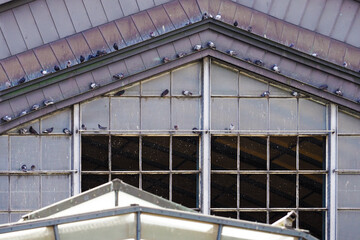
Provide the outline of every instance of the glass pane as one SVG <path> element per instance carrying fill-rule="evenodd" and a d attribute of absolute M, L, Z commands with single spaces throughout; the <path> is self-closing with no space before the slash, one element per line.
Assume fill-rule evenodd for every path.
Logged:
<path fill-rule="evenodd" d="M 217 137 L 213 136 L 211 139 L 211 169 L 214 170 L 236 170 L 237 168 L 237 137 Z"/>
<path fill-rule="evenodd" d="M 238 129 L 238 99 L 236 98 L 212 98 L 211 101 L 211 112 L 212 110 L 211 119 L 211 125 L 212 129 L 221 130 L 227 130 L 231 129 L 236 130 Z M 229 126 L 233 124 L 233 127 Z"/>
<path fill-rule="evenodd" d="M 278 175 L 270 175 L 270 207 L 273 208 L 281 208 L 285 207 L 290 208 L 294 208 L 296 205 L 296 175 L 284 174 L 280 174 Z"/>
<path fill-rule="evenodd" d="M 268 128 L 268 100 L 264 98 L 260 99 L 255 99 L 241 98 L 240 100 L 239 98 L 240 120 L 240 129 L 243 130 L 267 130 Z"/>
<path fill-rule="evenodd" d="M 321 136 L 317 136 L 315 137 L 299 137 L 299 168 L 302 170 L 321 170 L 325 169 L 326 165 L 325 166 L 326 146 L 326 137 Z M 340 152 L 340 147 L 339 150 Z"/>
<path fill-rule="evenodd" d="M 211 80 L 211 94 L 214 95 L 238 96 L 238 72 L 233 69 L 220 65 L 214 63 L 212 64 L 211 65 L 211 74 L 210 72 Z"/>
<path fill-rule="evenodd" d="M 109 127 L 109 98 L 104 97 L 99 99 L 98 99 L 88 102 L 81 104 L 81 124 L 83 124 L 86 126 L 87 130 L 99 130 L 98 124 L 105 127 Z"/>
<path fill-rule="evenodd" d="M 9 131 L 9 133 L 15 133 L 19 134 L 19 130 L 24 128 L 24 129 L 28 130 L 27 134 L 28 132 L 29 134 L 29 130 L 30 126 L 34 128 L 33 129 L 37 132 L 40 133 L 40 125 L 39 120 L 35 120 L 37 121 L 34 121 L 24 124 L 17 128 Z"/>
<path fill-rule="evenodd" d="M 200 95 L 200 87 L 201 83 L 200 79 L 201 75 L 201 63 L 194 63 L 196 64 L 191 64 L 175 70 L 173 72 L 172 91 L 172 95 L 174 96 L 178 96 L 182 95 L 182 91 L 186 90 L 190 91 L 193 95 L 193 96 Z"/>
<path fill-rule="evenodd" d="M 5 170 L 5 171 L 9 170 L 9 163 L 8 154 L 9 150 L 8 143 L 8 136 L 0 136 L 0 170 Z"/>
<path fill-rule="evenodd" d="M 237 219 L 237 212 L 235 211 L 211 211 L 211 215 L 214 215 L 222 217 Z"/>
<path fill-rule="evenodd" d="M 151 193 L 169 200 L 169 175 L 162 174 L 150 175 L 144 175 L 146 174 L 142 175 L 142 184 L 143 190 Z"/>
<path fill-rule="evenodd" d="M 288 89 L 286 89 L 274 86 L 271 83 L 269 86 L 269 91 L 271 96 L 274 97 L 274 96 L 279 97 L 287 97 L 291 96 L 291 91 Z"/>
<path fill-rule="evenodd" d="M 359 159 L 360 153 L 360 136 L 339 136 L 338 139 L 338 165 L 340 169 L 360 169 L 360 163 Z"/>
<path fill-rule="evenodd" d="M 164 74 L 151 79 L 141 82 L 141 88 L 142 96 L 160 96 L 163 91 L 167 89 L 170 90 L 170 73 L 166 73 Z"/>
<path fill-rule="evenodd" d="M 139 188 L 139 176 L 138 174 L 126 175 L 122 174 L 116 175 L 117 174 L 112 174 L 112 180 L 116 179 L 120 179 L 120 180 L 137 188 Z"/>
<path fill-rule="evenodd" d="M 197 184 L 197 175 L 192 175 L 188 174 L 182 175 L 176 174 L 172 175 L 172 201 L 178 203 L 182 205 L 190 208 L 194 208 L 198 207 L 197 204 Z"/>
<path fill-rule="evenodd" d="M 10 136 L 11 156 L 11 170 L 21 170 L 23 165 L 26 165 L 26 169 L 31 169 L 31 166 L 34 165 L 40 170 L 40 160 L 39 162 L 40 156 L 40 137 L 34 136 Z"/>
<path fill-rule="evenodd" d="M 257 80 L 245 75 L 241 74 L 240 73 L 239 86 L 239 92 L 240 96 L 251 96 L 260 97 L 263 92 L 268 90 L 268 84 L 264 82 Z"/>
<path fill-rule="evenodd" d="M 251 221 L 253 222 L 266 223 L 266 212 L 240 212 L 240 219 L 243 220 Z"/>
<path fill-rule="evenodd" d="M 1 234 L 1 239 L 6 240 L 13 240 L 11 239 L 22 240 L 34 239 L 43 240 L 55 240 L 53 228 L 51 227 L 44 227 L 40 228 L 37 228 L 25 230 L 18 231 L 6 233 Z"/>
<path fill-rule="evenodd" d="M 299 99 L 299 130 L 319 130 L 326 129 L 326 106 L 307 99 Z"/>
<path fill-rule="evenodd" d="M 188 132 L 192 132 L 193 127 L 199 129 L 200 113 L 200 99 L 181 98 L 173 98 L 172 101 L 172 111 L 171 109 L 172 115 L 172 127 L 173 129 L 175 125 L 177 125 L 179 130 L 183 131 L 186 130 L 191 130 Z M 179 132 L 182 133 L 184 132 Z"/>
<path fill-rule="evenodd" d="M 299 228 L 309 230 L 311 235 L 319 239 L 324 239 L 325 227 L 325 212 L 320 211 L 316 212 L 299 211 Z M 341 239 L 346 239 L 344 238 L 338 238 Z"/>
<path fill-rule="evenodd" d="M 314 208 L 319 207 L 324 207 L 326 203 L 322 202 L 325 201 L 324 196 L 325 196 L 324 191 L 325 191 L 324 186 L 325 175 L 306 174 L 302 175 L 299 175 L 299 206 L 302 207 L 310 207 Z"/>
<path fill-rule="evenodd" d="M 9 214 L 7 213 L 0 213 L 0 224 L 4 224 L 9 222 Z"/>
<path fill-rule="evenodd" d="M 121 90 L 125 90 L 124 94 L 121 96 L 140 96 L 140 84 L 136 84 L 132 85 L 128 87 L 121 89 Z M 120 89 L 117 91 L 118 93 L 120 90 Z"/>
<path fill-rule="evenodd" d="M 295 170 L 296 168 L 296 151 L 297 137 L 270 137 L 270 169 L 273 170 Z"/>
<path fill-rule="evenodd" d="M 360 229 L 359 225 L 360 219 L 360 211 L 338 211 L 338 222 L 337 233 L 338 239 L 347 240 L 353 240 L 355 235 L 356 236 L 360 236 Z"/>
<path fill-rule="evenodd" d="M 71 137 L 63 136 L 41 136 L 42 148 L 42 170 L 69 170 L 71 167 L 71 146 L 72 148 L 71 141 Z M 40 168 L 39 165 L 35 167 Z"/>
<path fill-rule="evenodd" d="M 83 174 L 81 177 L 81 191 L 83 192 L 96 187 L 103 184 L 108 182 L 109 180 L 109 178 L 107 174 L 105 175 L 95 175 Z"/>
<path fill-rule="evenodd" d="M 266 206 L 266 195 L 267 177 L 266 175 L 254 174 L 241 174 L 240 177 L 240 207 L 243 208 L 265 208 Z"/>
<path fill-rule="evenodd" d="M 267 168 L 267 138 L 265 137 L 240 137 L 240 170 L 266 170 Z"/>
<path fill-rule="evenodd" d="M 270 129 L 273 130 L 296 130 L 297 128 L 297 100 L 295 99 L 270 99 Z"/>
<path fill-rule="evenodd" d="M 287 215 L 288 212 L 280 211 L 271 211 L 273 212 L 269 212 L 269 224 L 272 224 L 283 217 Z M 293 227 L 295 227 L 295 222 L 293 222 Z"/>
<path fill-rule="evenodd" d="M 39 194 L 40 186 L 40 181 L 39 176 L 10 176 L 10 183 L 11 199 L 16 199 L 16 201 L 11 201 L 10 204 L 11 205 L 10 210 L 37 210 L 40 206 L 40 198 Z"/>
<path fill-rule="evenodd" d="M 127 137 L 111 136 L 111 162 L 113 171 L 135 171 L 139 170 L 139 137 Z"/>
<path fill-rule="evenodd" d="M 175 170 L 194 170 L 198 169 L 197 164 L 198 166 L 199 148 L 199 138 L 197 137 L 173 137 L 172 140 L 172 147 L 173 145 L 172 154 L 172 169 Z"/>
<path fill-rule="evenodd" d="M 0 210 L 4 210 L 5 211 L 9 210 L 9 177 L 7 176 L 0 176 Z"/>
<path fill-rule="evenodd" d="M 163 129 L 170 129 L 170 99 L 168 98 L 142 98 L 141 101 L 141 123 L 142 129 L 156 129 L 154 130 Z M 156 106 L 156 114 L 154 114 L 154 106 Z"/>
<path fill-rule="evenodd" d="M 49 116 L 42 119 L 41 120 L 41 125 L 42 129 L 41 132 L 45 130 L 46 129 L 54 127 L 53 128 L 53 132 L 51 133 L 63 133 L 63 129 L 65 128 L 72 129 L 71 125 L 71 121 L 72 113 L 70 109 L 68 109 L 68 110 L 55 113 L 55 114 Z"/>
<path fill-rule="evenodd" d="M 42 185 L 41 193 L 42 195 L 42 207 L 49 205 L 67 198 L 70 197 L 70 189 L 71 189 L 69 176 L 43 176 L 41 177 Z"/>
<path fill-rule="evenodd" d="M 236 208 L 237 206 L 237 175 L 226 174 L 211 174 L 211 208 Z"/>
<path fill-rule="evenodd" d="M 132 97 L 130 98 L 111 98 L 110 119 L 111 130 L 140 130 L 140 102 L 139 98 Z"/>
<path fill-rule="evenodd" d="M 339 175 L 338 178 L 338 206 L 341 207 L 359 208 L 360 206 L 360 175 Z"/>
<path fill-rule="evenodd" d="M 94 171 L 109 170 L 108 161 L 108 149 L 109 141 L 108 136 L 82 136 L 81 140 L 82 144 L 81 151 L 82 149 L 82 171 Z"/>
<path fill-rule="evenodd" d="M 340 111 L 338 113 L 338 121 L 339 127 L 338 129 L 339 133 L 360 133 L 360 117 L 355 117 L 344 112 Z"/>
<path fill-rule="evenodd" d="M 245 240 L 243 239 L 250 240 L 256 240 L 260 239 L 273 240 L 294 240 L 298 238 L 293 237 L 289 237 L 289 236 L 272 233 L 270 233 L 254 230 L 245 229 L 232 227 L 224 226 L 222 230 L 221 239 L 224 240 L 237 240 L 235 239 L 241 240 Z M 281 232 L 280 228 L 278 231 Z"/>
<path fill-rule="evenodd" d="M 170 138 L 168 137 L 142 137 L 142 170 L 169 170 L 169 150 Z"/>

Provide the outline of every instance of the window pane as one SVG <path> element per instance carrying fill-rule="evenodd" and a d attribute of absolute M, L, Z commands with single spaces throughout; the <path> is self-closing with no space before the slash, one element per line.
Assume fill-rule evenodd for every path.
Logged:
<path fill-rule="evenodd" d="M 211 207 L 214 208 L 236 208 L 237 206 L 237 175 L 223 174 L 212 174 L 211 177 Z"/>
<path fill-rule="evenodd" d="M 278 174 L 280 175 L 270 175 L 270 207 L 273 208 L 281 208 L 285 207 L 290 208 L 294 208 L 296 205 L 296 175 L 282 174 Z"/>
<path fill-rule="evenodd" d="M 326 106 L 307 99 L 299 99 L 299 130 L 312 130 L 316 129 L 317 130 L 326 129 Z"/>
<path fill-rule="evenodd" d="M 142 140 L 142 170 L 169 170 L 169 143 L 170 145 L 169 137 L 143 137 Z"/>
<path fill-rule="evenodd" d="M 147 80 L 141 83 L 141 88 L 142 96 L 160 96 L 162 92 L 166 89 L 169 89 L 170 91 L 170 73 L 165 73 L 165 74 L 158 76 L 149 80 Z"/>
<path fill-rule="evenodd" d="M 325 175 L 305 174 L 299 176 L 299 206 L 302 207 L 309 207 L 313 208 L 318 207 L 324 207 L 325 205 L 326 204 L 322 201 L 325 201 L 324 196 L 325 196 L 324 191 L 324 184 L 323 186 Z"/>
<path fill-rule="evenodd" d="M 11 199 L 16 199 L 16 201 L 10 201 L 10 210 L 34 210 L 40 208 L 40 181 L 39 176 L 10 176 L 10 183 Z"/>
<path fill-rule="evenodd" d="M 275 222 L 283 217 L 287 215 L 288 212 L 280 211 L 273 211 L 269 213 L 269 224 L 271 224 Z M 295 227 L 295 222 L 293 222 L 293 227 Z"/>
<path fill-rule="evenodd" d="M 177 96 L 182 95 L 182 91 L 186 90 L 190 91 L 193 95 L 193 96 L 200 95 L 200 87 L 201 83 L 200 79 L 201 75 L 201 66 L 203 66 L 199 63 L 194 63 L 196 64 L 191 64 L 173 71 L 172 92 L 172 96 Z"/>
<path fill-rule="evenodd" d="M 133 175 L 127 174 L 126 175 L 122 174 L 117 175 L 113 173 L 111 177 L 113 181 L 115 179 L 120 179 L 120 180 L 137 188 L 139 188 L 139 175 L 137 174 L 131 174 Z"/>
<path fill-rule="evenodd" d="M 198 129 L 199 129 L 200 113 L 200 99 L 194 98 L 173 98 L 172 101 L 172 111 L 171 109 L 172 115 L 172 127 L 173 129 L 176 124 L 178 126 L 179 130 L 183 131 L 188 129 L 190 133 L 194 127 Z M 179 133 L 183 133 L 185 132 L 181 132 Z"/>
<path fill-rule="evenodd" d="M 9 177 L 7 176 L 0 176 L 0 210 L 5 210 L 6 212 L 9 208 Z"/>
<path fill-rule="evenodd" d="M 271 96 L 274 97 L 274 96 L 279 97 L 287 97 L 291 96 L 291 93 L 289 89 L 285 89 L 274 86 L 271 83 L 269 86 L 269 91 Z"/>
<path fill-rule="evenodd" d="M 240 170 L 266 170 L 267 168 L 267 138 L 265 137 L 240 137 Z"/>
<path fill-rule="evenodd" d="M 170 99 L 168 98 L 142 98 L 141 101 L 141 123 L 142 129 L 156 129 L 154 130 L 164 129 L 169 130 L 170 128 Z M 156 113 L 155 115 L 154 108 L 156 108 Z"/>
<path fill-rule="evenodd" d="M 142 184 L 143 190 L 151 193 L 164 198 L 169 199 L 169 175 L 159 174 L 155 174 L 157 175 L 142 175 Z"/>
<path fill-rule="evenodd" d="M 27 165 L 26 166 L 29 170 L 33 164 L 34 165 L 40 170 L 40 137 L 36 136 L 10 136 L 11 155 L 11 170 L 20 170 L 23 165 Z"/>
<path fill-rule="evenodd" d="M 273 130 L 296 130 L 297 128 L 297 100 L 295 99 L 270 99 L 270 129 Z"/>
<path fill-rule="evenodd" d="M 212 110 L 211 119 L 211 125 L 212 129 L 221 130 L 229 130 L 231 124 L 233 125 L 234 130 L 238 130 L 238 99 L 236 98 L 212 98 L 211 101 L 211 112 Z"/>
<path fill-rule="evenodd" d="M 53 133 L 63 133 L 63 129 L 65 128 L 72 129 L 71 126 L 71 116 L 72 118 L 71 110 L 65 110 L 67 111 L 62 111 L 49 116 L 50 117 L 48 117 L 41 119 L 41 123 L 42 130 L 40 131 L 44 131 L 46 129 L 53 127 Z"/>
<path fill-rule="evenodd" d="M 318 136 L 314 137 L 300 137 L 299 140 L 299 168 L 302 170 L 320 170 L 325 169 L 325 160 L 326 152 L 325 154 L 326 148 L 326 137 Z M 339 150 L 340 152 L 340 147 Z"/>
<path fill-rule="evenodd" d="M 354 239 L 354 236 L 360 236 L 360 229 L 359 225 L 360 219 L 360 211 L 338 211 L 338 222 L 337 231 L 338 239 L 350 240 Z"/>
<path fill-rule="evenodd" d="M 222 217 L 237 219 L 237 212 L 235 211 L 211 211 L 211 215 L 214 215 Z"/>
<path fill-rule="evenodd" d="M 135 171 L 139 170 L 139 137 L 127 137 L 111 136 L 111 155 L 112 171 Z"/>
<path fill-rule="evenodd" d="M 217 137 L 213 136 L 211 139 L 211 169 L 214 170 L 236 170 L 237 168 L 237 137 Z"/>
<path fill-rule="evenodd" d="M 359 208 L 360 206 L 360 175 L 339 175 L 338 178 L 338 203 L 339 207 L 346 207 Z"/>
<path fill-rule="evenodd" d="M 140 96 L 140 84 L 136 84 L 132 85 L 126 88 L 123 88 L 123 90 L 125 90 L 124 94 L 121 96 Z M 119 90 L 115 92 L 115 93 L 121 90 L 119 88 Z"/>
<path fill-rule="evenodd" d="M 243 130 L 267 130 L 268 128 L 268 115 L 269 117 L 268 108 L 268 100 L 263 98 L 261 99 L 255 99 L 241 98 L 240 100 L 239 98 L 240 120 L 240 129 Z"/>
<path fill-rule="evenodd" d="M 96 187 L 103 184 L 108 182 L 109 180 L 109 178 L 107 174 L 105 175 L 95 175 L 83 174 L 81 177 L 81 191 L 83 192 Z"/>
<path fill-rule="evenodd" d="M 99 124 L 105 127 L 109 127 L 109 98 L 104 97 L 82 104 L 81 105 L 81 110 L 82 124 L 86 124 L 87 130 L 99 130 L 98 125 Z"/>
<path fill-rule="evenodd" d="M 240 177 L 240 207 L 243 208 L 265 208 L 266 206 L 266 185 L 267 187 L 266 181 L 267 177 L 266 175 L 256 174 L 241 174 Z"/>
<path fill-rule="evenodd" d="M 8 144 L 8 136 L 0 136 L 0 170 L 9 170 L 8 157 L 8 153 L 9 149 Z"/>
<path fill-rule="evenodd" d="M 81 147 L 82 153 L 82 171 L 94 171 L 109 170 L 108 161 L 108 145 L 109 143 L 108 136 L 82 136 L 82 149 Z"/>
<path fill-rule="evenodd" d="M 71 167 L 71 137 L 65 136 L 41 136 L 42 148 L 42 170 L 69 170 Z M 34 166 L 39 170 L 40 166 Z"/>
<path fill-rule="evenodd" d="M 263 92 L 268 90 L 268 84 L 264 82 L 254 79 L 245 75 L 240 74 L 239 85 L 239 90 L 240 96 L 253 96 L 260 97 Z"/>
<path fill-rule="evenodd" d="M 339 136 L 338 139 L 338 164 L 340 169 L 360 169 L 360 163 L 359 159 L 360 153 L 360 136 Z"/>
<path fill-rule="evenodd" d="M 182 205 L 190 208 L 194 208 L 198 207 L 197 204 L 197 176 L 188 174 L 184 175 L 183 175 L 176 174 L 172 175 L 172 201 L 173 201 Z"/>
<path fill-rule="evenodd" d="M 70 197 L 70 193 L 71 185 L 69 176 L 43 176 L 41 177 L 42 185 L 41 193 L 42 195 L 42 207 L 49 205 L 67 198 Z"/>
<path fill-rule="evenodd" d="M 210 72 L 211 80 L 211 94 L 214 95 L 238 96 L 238 72 L 233 70 L 234 69 L 229 68 L 216 64 L 212 64 L 211 67 L 211 74 Z"/>
<path fill-rule="evenodd" d="M 297 137 L 270 137 L 270 169 L 273 170 L 295 170 L 296 168 L 296 151 Z"/>
<path fill-rule="evenodd" d="M 355 117 L 344 112 L 340 111 L 338 113 L 338 118 L 339 130 L 338 128 L 339 133 L 360 133 L 360 117 Z"/>
<path fill-rule="evenodd" d="M 309 230 L 311 235 L 318 238 L 319 239 L 323 239 L 323 233 L 325 229 L 324 218 L 325 220 L 325 213 L 321 211 L 315 212 L 300 211 L 299 214 L 299 228 L 301 229 L 305 229 Z M 341 239 L 347 239 L 345 238 L 338 238 Z"/>
<path fill-rule="evenodd" d="M 112 130 L 140 130 L 140 102 L 139 98 L 133 97 L 129 98 L 121 97 L 119 98 L 111 98 L 111 109 L 110 124 Z"/>
<path fill-rule="evenodd" d="M 175 170 L 194 170 L 198 169 L 197 164 L 198 166 L 199 148 L 199 138 L 197 137 L 173 137 L 172 140 L 172 147 L 173 145 L 172 154 L 172 169 Z"/>
<path fill-rule="evenodd" d="M 243 220 L 251 221 L 253 222 L 266 223 L 266 212 L 240 212 L 240 219 Z"/>

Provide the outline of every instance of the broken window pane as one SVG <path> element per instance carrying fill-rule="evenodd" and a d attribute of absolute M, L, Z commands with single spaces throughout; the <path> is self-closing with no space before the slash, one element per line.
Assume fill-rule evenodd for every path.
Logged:
<path fill-rule="evenodd" d="M 82 136 L 82 149 L 81 147 L 82 153 L 82 171 L 94 171 L 109 170 L 108 159 L 108 150 L 109 140 L 108 136 Z"/>
<path fill-rule="evenodd" d="M 267 138 L 265 137 L 240 137 L 240 170 L 266 170 L 267 168 Z"/>
<path fill-rule="evenodd" d="M 266 202 L 267 176 L 262 174 L 241 174 L 240 177 L 240 208 L 265 208 L 266 206 Z"/>
<path fill-rule="evenodd" d="M 213 136 L 211 139 L 211 169 L 214 170 L 236 170 L 237 168 L 237 137 L 219 137 Z"/>
<path fill-rule="evenodd" d="M 170 141 L 169 137 L 142 137 L 142 170 L 169 170 L 169 149 Z"/>
<path fill-rule="evenodd" d="M 270 137 L 270 169 L 273 170 L 295 170 L 296 168 L 296 153 L 297 137 Z"/>
<path fill-rule="evenodd" d="M 173 201 L 182 205 L 190 208 L 194 208 L 198 207 L 197 204 L 197 175 L 183 174 L 175 174 L 173 175 L 172 176 L 172 201 Z"/>
<path fill-rule="evenodd" d="M 299 137 L 299 169 L 304 170 L 324 170 L 326 166 L 325 165 L 326 147 L 325 145 L 326 141 L 326 137 L 320 136 L 316 136 L 312 137 Z M 339 150 L 340 152 L 340 147 Z"/>
<path fill-rule="evenodd" d="M 229 174 L 211 174 L 211 208 L 236 208 L 237 206 L 237 175 Z"/>
<path fill-rule="evenodd" d="M 142 186 L 143 190 L 154 194 L 158 196 L 160 196 L 166 199 L 169 199 L 169 175 L 165 174 L 149 175 L 144 175 L 146 174 L 142 175 Z"/>
<path fill-rule="evenodd" d="M 198 169 L 199 145 L 199 138 L 197 137 L 173 137 L 172 140 L 172 169 L 175 170 L 194 170 Z"/>
<path fill-rule="evenodd" d="M 281 174 L 277 175 L 270 175 L 270 207 L 273 208 L 292 208 L 296 207 L 296 175 L 284 174 Z"/>
<path fill-rule="evenodd" d="M 112 170 L 115 171 L 139 171 L 139 137 L 129 137 L 111 136 L 111 156 Z"/>

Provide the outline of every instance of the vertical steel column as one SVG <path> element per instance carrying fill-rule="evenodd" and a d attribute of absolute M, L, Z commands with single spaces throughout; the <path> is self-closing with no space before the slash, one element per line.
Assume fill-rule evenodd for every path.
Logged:
<path fill-rule="evenodd" d="M 210 213 L 210 200 L 211 182 L 210 184 L 211 168 L 210 160 L 211 135 L 209 131 L 210 129 L 210 60 L 208 56 L 203 59 L 203 78 L 202 101 L 202 129 L 203 131 L 201 137 L 201 157 L 200 159 L 201 163 L 201 167 L 200 171 L 201 177 L 200 191 L 201 197 L 201 213 L 209 215 Z"/>
<path fill-rule="evenodd" d="M 80 127 L 80 108 L 79 104 L 74 104 L 73 107 L 73 127 L 72 131 L 73 133 L 72 137 L 73 143 L 73 159 L 72 170 L 75 170 L 72 175 L 72 195 L 76 195 L 80 193 L 81 191 L 81 139 L 81 135 L 79 131 Z"/>

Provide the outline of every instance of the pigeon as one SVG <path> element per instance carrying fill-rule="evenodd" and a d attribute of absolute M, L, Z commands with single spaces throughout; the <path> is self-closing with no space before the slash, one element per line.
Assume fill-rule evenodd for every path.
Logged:
<path fill-rule="evenodd" d="M 101 130 L 106 130 L 108 128 L 103 126 L 102 126 L 99 124 L 98 123 L 98 128 Z"/>
<path fill-rule="evenodd" d="M 116 42 L 113 44 L 113 48 L 116 50 L 119 50 L 119 47 L 117 43 Z"/>
<path fill-rule="evenodd" d="M 27 110 L 23 110 L 19 115 L 19 117 L 23 116 L 27 114 L 28 114 L 29 111 Z"/>
<path fill-rule="evenodd" d="M 88 60 L 92 60 L 90 59 L 94 58 L 94 56 L 90 54 L 89 56 L 88 54 Z"/>
<path fill-rule="evenodd" d="M 61 68 L 57 65 L 55 65 L 54 68 L 55 71 L 59 71 L 60 69 Z"/>
<path fill-rule="evenodd" d="M 253 62 L 257 65 L 260 66 L 264 66 L 264 64 L 262 60 L 258 59 L 257 59 Z"/>
<path fill-rule="evenodd" d="M 63 131 L 64 134 L 68 135 L 72 135 L 72 133 L 68 128 L 64 128 Z"/>
<path fill-rule="evenodd" d="M 48 100 L 44 100 L 44 102 L 43 102 L 45 106 L 48 106 L 54 104 L 54 101 L 49 99 Z"/>
<path fill-rule="evenodd" d="M 149 35 L 151 38 L 155 37 L 155 33 L 154 32 L 150 32 Z"/>
<path fill-rule="evenodd" d="M 248 58 L 243 59 L 247 62 L 252 63 L 252 60 L 249 58 Z"/>
<path fill-rule="evenodd" d="M 123 73 L 120 73 L 113 75 L 113 78 L 117 80 L 120 80 L 124 78 L 124 74 Z"/>
<path fill-rule="evenodd" d="M 219 14 L 218 13 L 215 17 L 216 20 L 221 20 L 221 15 Z"/>
<path fill-rule="evenodd" d="M 200 44 L 198 44 L 194 46 L 193 49 L 195 51 L 200 51 L 202 47 Z"/>
<path fill-rule="evenodd" d="M 327 91 L 328 87 L 328 85 L 326 84 L 322 84 L 324 85 L 320 85 L 319 88 L 320 90 Z"/>
<path fill-rule="evenodd" d="M 209 41 L 207 44 L 208 47 L 212 49 L 216 49 L 216 47 L 214 43 L 215 42 Z"/>
<path fill-rule="evenodd" d="M 291 48 L 293 48 L 295 46 L 294 43 L 292 43 L 288 46 Z"/>
<path fill-rule="evenodd" d="M 39 72 L 43 75 L 44 75 L 48 74 L 47 70 L 42 70 Z"/>
<path fill-rule="evenodd" d="M 31 108 L 32 111 L 35 111 L 39 109 L 40 107 L 40 105 L 38 104 L 34 104 Z"/>
<path fill-rule="evenodd" d="M 26 128 L 22 128 L 20 129 L 19 130 L 19 134 L 22 135 L 26 134 L 28 131 Z"/>
<path fill-rule="evenodd" d="M 194 127 L 193 129 L 192 127 L 192 133 L 197 133 L 198 129 L 199 128 Z"/>
<path fill-rule="evenodd" d="M 267 36 L 265 33 L 263 36 L 266 40 Z"/>
<path fill-rule="evenodd" d="M 252 31 L 252 26 L 249 26 L 247 29 L 247 31 L 251 33 Z"/>
<path fill-rule="evenodd" d="M 358 98 L 357 103 L 360 104 L 360 99 L 359 100 Z"/>
<path fill-rule="evenodd" d="M 21 84 L 26 82 L 26 81 L 25 77 L 23 77 L 17 81 L 17 84 Z"/>
<path fill-rule="evenodd" d="M 203 20 L 210 18 L 209 17 L 209 15 L 205 12 L 204 14 L 203 12 L 202 19 Z"/>
<path fill-rule="evenodd" d="M 261 97 L 269 97 L 270 96 L 270 92 L 268 91 L 264 91 L 261 95 Z"/>
<path fill-rule="evenodd" d="M 42 133 L 52 133 L 54 128 L 55 127 L 53 127 L 45 129 Z"/>
<path fill-rule="evenodd" d="M 21 167 L 21 169 L 23 172 L 27 172 L 27 167 L 24 163 Z"/>
<path fill-rule="evenodd" d="M 104 50 L 98 50 L 96 53 L 96 57 L 98 57 L 106 54 L 107 52 Z"/>
<path fill-rule="evenodd" d="M 171 60 L 167 57 L 163 57 L 162 62 L 165 63 L 169 62 Z"/>
<path fill-rule="evenodd" d="M 232 50 L 228 50 L 227 53 L 231 56 L 235 56 L 238 54 L 236 52 Z"/>
<path fill-rule="evenodd" d="M 125 90 L 122 90 L 118 91 L 118 92 L 113 95 L 115 96 L 120 96 L 124 94 L 125 92 Z"/>
<path fill-rule="evenodd" d="M 191 92 L 187 90 L 183 90 L 182 93 L 184 96 L 192 96 L 192 92 Z"/>
<path fill-rule="evenodd" d="M 85 58 L 82 54 L 79 59 L 81 63 L 85 61 Z"/>
<path fill-rule="evenodd" d="M 339 89 L 337 89 L 334 93 L 339 96 L 343 96 L 343 92 Z"/>
<path fill-rule="evenodd" d="M 229 127 L 229 129 L 230 131 L 234 130 L 235 126 L 231 123 Z"/>
<path fill-rule="evenodd" d="M 67 63 L 66 67 L 68 68 L 71 67 L 72 64 L 70 60 L 68 60 Z"/>
<path fill-rule="evenodd" d="M 36 135 L 39 135 L 39 133 L 31 126 L 30 125 L 29 132 Z"/>
<path fill-rule="evenodd" d="M 271 67 L 271 70 L 277 73 L 280 73 L 280 71 L 279 67 L 275 64 Z"/>
<path fill-rule="evenodd" d="M 314 57 L 318 57 L 318 55 L 319 54 L 315 53 L 310 54 Z"/>
<path fill-rule="evenodd" d="M 2 116 L 2 120 L 5 122 L 8 122 L 12 120 L 13 119 L 9 116 L 7 115 L 3 117 Z"/>
<path fill-rule="evenodd" d="M 236 28 L 238 25 L 238 21 L 236 19 L 233 24 Z"/>
<path fill-rule="evenodd" d="M 100 85 L 94 82 L 90 84 L 90 89 L 95 89 L 99 87 L 100 87 Z"/>
<path fill-rule="evenodd" d="M 87 130 L 87 128 L 84 123 L 83 125 L 82 123 L 81 128 L 83 130 Z"/>
<path fill-rule="evenodd" d="M 176 130 L 180 130 L 179 129 L 178 125 L 174 125 L 174 129 Z"/>
<path fill-rule="evenodd" d="M 182 52 L 177 54 L 177 58 L 181 58 L 185 56 L 187 54 Z"/>
<path fill-rule="evenodd" d="M 298 92 L 294 91 L 292 91 L 291 95 L 295 97 L 298 97 L 300 94 Z"/>
<path fill-rule="evenodd" d="M 343 67 L 345 67 L 345 69 L 348 65 L 348 63 L 347 62 L 343 62 Z"/>
<path fill-rule="evenodd" d="M 33 172 L 36 168 L 36 166 L 35 165 L 31 165 L 31 168 L 30 168 Z"/>
<path fill-rule="evenodd" d="M 166 96 L 169 92 L 168 88 L 167 90 L 166 88 L 161 94 L 160 96 L 162 97 Z"/>

